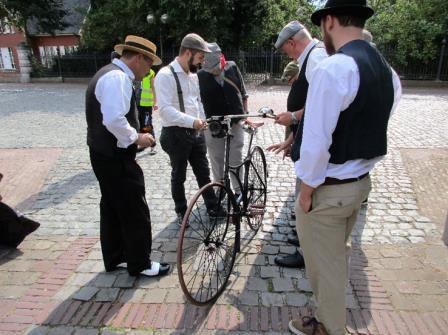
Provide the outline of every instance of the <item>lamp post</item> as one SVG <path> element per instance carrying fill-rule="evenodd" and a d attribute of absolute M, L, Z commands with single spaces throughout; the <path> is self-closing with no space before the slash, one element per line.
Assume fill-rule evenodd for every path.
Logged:
<path fill-rule="evenodd" d="M 447 39 L 445 36 L 444 39 L 442 41 L 442 45 L 441 49 L 440 56 L 437 73 L 436 77 L 436 81 L 440 81 L 441 79 L 441 75 L 443 62 L 445 53 L 445 48 L 447 43 Z"/>
<path fill-rule="evenodd" d="M 160 15 L 159 10 L 154 13 L 151 12 L 147 15 L 146 19 L 147 21 L 150 25 L 159 23 L 158 24 L 159 28 L 159 35 L 160 41 L 159 39 L 160 51 L 160 57 L 163 61 L 163 53 L 162 32 L 162 25 L 166 24 L 168 21 L 168 14 L 165 13 Z"/>

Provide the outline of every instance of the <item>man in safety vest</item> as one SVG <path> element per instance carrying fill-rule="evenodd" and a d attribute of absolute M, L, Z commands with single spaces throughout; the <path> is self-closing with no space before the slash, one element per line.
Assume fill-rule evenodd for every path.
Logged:
<path fill-rule="evenodd" d="M 145 133 L 150 133 L 155 139 L 155 135 L 152 120 L 152 114 L 153 110 L 156 110 L 156 103 L 154 85 L 154 81 L 155 73 L 153 69 L 150 69 L 150 72 L 142 79 L 141 84 L 140 91 L 140 95 L 137 99 L 138 103 L 139 119 L 141 131 Z M 152 146 L 151 149 L 150 154 L 155 154 L 156 152 Z"/>

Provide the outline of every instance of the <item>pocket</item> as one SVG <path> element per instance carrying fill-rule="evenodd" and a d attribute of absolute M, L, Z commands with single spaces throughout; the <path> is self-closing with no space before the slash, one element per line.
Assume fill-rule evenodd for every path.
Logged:
<path fill-rule="evenodd" d="M 313 197 L 313 209 L 309 213 L 315 213 L 323 215 L 330 215 L 340 217 L 347 217 L 353 214 L 353 210 L 355 209 L 358 200 L 358 196 L 346 196 L 344 197 L 332 197 L 324 198 L 317 202 Z"/>

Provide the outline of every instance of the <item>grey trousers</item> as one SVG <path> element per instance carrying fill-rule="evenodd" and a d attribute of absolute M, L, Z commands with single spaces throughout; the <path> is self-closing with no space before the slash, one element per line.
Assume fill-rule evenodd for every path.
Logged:
<path fill-rule="evenodd" d="M 224 177 L 225 146 L 226 138 L 218 138 L 212 137 L 210 131 L 206 129 L 205 136 L 208 153 L 211 164 L 212 173 L 214 181 L 222 181 Z M 231 138 L 230 145 L 229 161 L 231 166 L 236 166 L 242 163 L 242 152 L 244 144 L 244 131 L 240 124 L 234 124 L 232 128 L 233 137 Z M 235 193 L 241 193 L 240 187 L 234 175 L 230 172 L 232 186 Z M 243 169 L 240 169 L 239 177 L 242 183 L 243 181 Z"/>

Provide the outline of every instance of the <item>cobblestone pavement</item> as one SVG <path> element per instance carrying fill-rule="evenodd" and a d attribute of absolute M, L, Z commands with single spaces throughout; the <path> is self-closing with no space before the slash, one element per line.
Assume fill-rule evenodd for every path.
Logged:
<path fill-rule="evenodd" d="M 286 333 L 288 320 L 293 316 L 309 314 L 313 308 L 312 294 L 304 272 L 276 267 L 273 261 L 275 255 L 291 253 L 296 249 L 285 242 L 295 223 L 289 219 L 293 201 L 294 179 L 291 162 L 268 153 L 269 189 L 267 211 L 262 229 L 254 236 L 244 230 L 243 250 L 238 256 L 229 286 L 214 307 L 197 309 L 186 303 L 179 287 L 176 270 L 163 280 L 135 279 L 120 271 L 104 273 L 98 240 L 99 190 L 90 166 L 85 142 L 84 85 L 28 85 L 0 84 L 0 170 L 6 173 L 0 188 L 6 202 L 17 206 L 29 216 L 41 222 L 41 228 L 21 245 L 19 250 L 0 249 L 0 334 L 17 334 L 27 331 L 32 334 L 96 334 L 129 333 L 136 334 L 249 333 Z M 408 89 L 390 123 L 389 154 L 372 172 L 373 187 L 368 205 L 362 209 L 353 233 L 354 250 L 350 284 L 347 288 L 348 332 L 362 334 L 444 334 L 448 326 L 448 251 L 440 240 L 447 208 L 448 122 L 445 114 L 448 109 L 448 92 L 443 90 Z M 169 187 L 170 172 L 167 155 L 160 150 L 154 157 L 142 152 L 138 159 L 145 173 L 147 196 L 153 223 L 153 258 L 175 264 L 177 228 Z M 251 90 L 250 105 L 251 110 L 267 105 L 280 112 L 285 104 L 287 87 L 260 87 Z M 267 121 L 257 134 L 255 143 L 264 147 L 283 139 L 283 129 Z M 197 189 L 190 170 L 186 187 L 191 197 Z M 160 133 L 159 119 L 155 117 L 156 133 Z"/>

